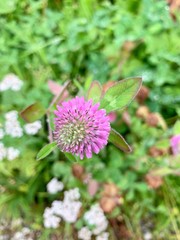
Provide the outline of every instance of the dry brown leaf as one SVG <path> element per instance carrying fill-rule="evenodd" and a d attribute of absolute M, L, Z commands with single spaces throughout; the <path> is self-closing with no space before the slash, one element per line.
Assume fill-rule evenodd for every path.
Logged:
<path fill-rule="evenodd" d="M 145 120 L 150 113 L 149 108 L 146 106 L 140 106 L 136 112 L 136 116 L 144 120 Z"/>
<path fill-rule="evenodd" d="M 112 211 L 116 206 L 116 204 L 115 199 L 114 199 L 110 197 L 102 197 L 100 201 L 100 205 L 104 212 L 107 213 L 111 213 Z"/>
<path fill-rule="evenodd" d="M 153 189 L 157 189 L 158 188 L 163 184 L 163 180 L 161 176 L 154 175 L 150 173 L 149 173 L 145 176 L 145 180 L 149 187 Z"/>
<path fill-rule="evenodd" d="M 138 102 L 142 104 L 148 97 L 149 95 L 149 90 L 146 86 L 142 86 L 140 89 L 140 90 L 137 95 L 136 98 Z"/>
<path fill-rule="evenodd" d="M 85 172 L 85 169 L 79 164 L 74 164 L 72 167 L 72 172 L 75 177 L 79 179 L 82 179 Z"/>
<path fill-rule="evenodd" d="M 105 196 L 114 197 L 118 195 L 119 191 L 117 187 L 114 183 L 107 183 L 109 184 L 105 184 L 104 187 L 103 196 Z"/>

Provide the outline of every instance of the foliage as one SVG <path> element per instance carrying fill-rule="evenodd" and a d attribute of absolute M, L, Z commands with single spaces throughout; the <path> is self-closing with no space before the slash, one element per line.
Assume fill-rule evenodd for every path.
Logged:
<path fill-rule="evenodd" d="M 53 112 L 55 103 L 63 97 L 62 91 L 59 98 L 48 88 L 48 80 L 52 79 L 61 86 L 65 86 L 69 96 L 82 95 L 89 97 L 95 96 L 96 103 L 103 92 L 113 84 L 121 79 L 136 76 L 143 76 L 143 86 L 148 87 L 149 95 L 143 100 L 137 97 L 128 108 L 116 111 L 116 119 L 111 126 L 124 136 L 132 148 L 132 153 L 124 153 L 110 143 L 99 155 L 94 155 L 92 159 L 85 159 L 81 161 L 76 157 L 61 153 L 58 149 L 54 149 L 52 154 L 41 161 L 36 160 L 37 154 L 42 147 L 49 143 L 49 129 L 52 125 L 52 116 L 48 110 L 42 118 L 42 129 L 35 135 L 29 137 L 26 133 L 20 138 L 4 137 L 3 142 L 8 146 L 18 147 L 21 156 L 12 161 L 4 160 L 0 162 L 0 215 L 5 219 L 24 218 L 25 224 L 35 231 L 41 231 L 41 239 L 49 239 L 50 234 L 59 234 L 58 230 L 48 230 L 43 227 L 43 212 L 45 207 L 50 205 L 53 200 L 62 198 L 61 194 L 52 195 L 47 192 L 46 187 L 51 178 L 56 177 L 64 183 L 66 189 L 79 187 L 83 204 L 83 209 L 87 209 L 96 202 L 100 202 L 103 197 L 105 183 L 115 183 L 119 190 L 121 202 L 107 215 L 113 230 L 118 226 L 124 226 L 128 233 L 133 235 L 135 239 L 143 238 L 145 231 L 151 231 L 154 239 L 178 239 L 179 235 L 180 223 L 178 219 L 180 203 L 179 171 L 180 164 L 178 157 L 173 156 L 170 150 L 170 138 L 180 133 L 178 120 L 180 113 L 180 91 L 178 87 L 180 74 L 179 69 L 180 59 L 178 55 L 180 30 L 179 25 L 179 15 L 175 13 L 173 18 L 165 1 L 146 0 L 82 1 L 66 0 L 62 1 L 32 0 L 10 0 L 0 3 L 0 79 L 10 72 L 15 73 L 24 83 L 23 87 L 20 92 L 5 91 L 0 93 L 0 129 L 5 122 L 5 113 L 15 109 L 31 122 L 42 116 L 50 105 Z M 88 175 L 99 184 L 96 194 L 90 196 Z M 76 163 L 83 168 L 86 181 L 72 172 Z M 68 227 L 62 224 L 60 233 L 68 239 L 73 239 Z M 152 183 L 154 175 L 163 181 L 157 189 Z M 36 108 L 34 113 L 23 111 L 29 105 Z M 116 236 L 112 232 L 112 239 L 129 238 L 121 235 Z M 106 105 L 108 90 L 100 103 Z M 118 105 L 125 99 L 119 95 L 117 101 Z M 40 116 L 36 109 L 38 103 L 41 107 Z M 74 228 L 81 228 L 81 219 Z M 19 118 L 21 125 L 25 126 L 25 121 Z"/>

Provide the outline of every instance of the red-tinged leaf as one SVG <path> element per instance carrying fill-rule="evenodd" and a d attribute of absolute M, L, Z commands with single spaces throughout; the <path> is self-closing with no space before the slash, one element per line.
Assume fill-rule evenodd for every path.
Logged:
<path fill-rule="evenodd" d="M 61 84 L 56 83 L 55 81 L 49 80 L 48 82 L 48 86 L 50 90 L 50 92 L 54 95 L 56 96 L 54 97 L 53 102 L 56 101 L 56 103 L 62 102 L 63 101 L 68 98 L 69 94 L 66 88 L 69 85 L 64 86 L 66 87 L 59 85 Z M 57 99 L 58 96 L 58 101 Z"/>
<path fill-rule="evenodd" d="M 131 152 L 132 150 L 131 148 L 122 136 L 117 132 L 113 129 L 111 129 L 111 130 L 108 141 L 112 143 L 118 148 L 124 151 L 125 152 Z"/>
<path fill-rule="evenodd" d="M 113 81 L 107 81 L 107 82 L 103 84 L 102 89 L 102 90 L 103 96 L 105 92 L 117 82 Z"/>
<path fill-rule="evenodd" d="M 102 92 L 102 88 L 99 82 L 97 81 L 93 81 L 91 84 L 90 88 L 89 89 L 87 98 L 89 99 L 93 99 L 93 102 L 96 103 L 100 101 L 101 94 Z"/>
<path fill-rule="evenodd" d="M 57 95 L 61 92 L 63 87 L 59 84 L 52 80 L 49 80 L 48 82 L 48 86 L 51 93 L 56 96 Z"/>
<path fill-rule="evenodd" d="M 90 196 L 94 196 L 97 192 L 99 188 L 99 184 L 96 180 L 92 179 L 88 182 L 88 191 L 90 195 Z"/>
<path fill-rule="evenodd" d="M 29 106 L 20 113 L 20 115 L 26 122 L 30 123 L 35 121 L 41 118 L 46 112 L 46 110 L 42 104 L 38 102 L 35 103 Z"/>

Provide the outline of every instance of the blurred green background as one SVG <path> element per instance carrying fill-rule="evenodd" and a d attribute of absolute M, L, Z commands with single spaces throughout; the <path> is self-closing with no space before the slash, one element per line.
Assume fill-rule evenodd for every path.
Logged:
<path fill-rule="evenodd" d="M 151 0 L 113 0 L 109 1 L 85 0 L 8 0 L 0 2 L 0 83 L 7 74 L 12 73 L 24 82 L 21 91 L 13 91 L 9 90 L 0 92 L 0 127 L 4 126 L 6 113 L 12 110 L 20 111 L 34 102 L 39 101 L 47 108 L 54 95 L 48 85 L 48 80 L 52 80 L 61 86 L 69 80 L 68 92 L 71 97 L 81 93 L 85 95 L 92 81 L 97 80 L 105 87 L 110 83 L 127 77 L 138 76 L 143 76 L 143 89 L 135 100 L 125 111 L 116 113 L 116 121 L 111 125 L 125 137 L 134 150 L 131 154 L 125 154 L 109 144 L 99 155 L 76 164 L 93 180 L 99 184 L 96 193 L 91 196 L 89 189 L 89 182 L 85 184 L 73 171 L 74 164 L 65 158 L 63 154 L 57 151 L 38 163 L 35 159 L 36 155 L 40 148 L 48 142 L 48 128 L 45 117 L 41 118 L 42 128 L 36 135 L 30 136 L 25 134 L 20 138 L 14 138 L 6 136 L 0 141 L 7 146 L 17 147 L 21 155 L 13 161 L 4 160 L 0 161 L 0 218 L 6 221 L 0 229 L 1 239 L 13 239 L 14 234 L 24 226 L 29 227 L 31 239 L 77 239 L 77 232 L 83 225 L 80 217 L 75 224 L 67 225 L 63 222 L 58 229 L 46 229 L 43 225 L 43 210 L 56 199 L 60 199 L 59 195 L 51 195 L 46 192 L 46 184 L 55 176 L 64 183 L 66 189 L 79 187 L 84 212 L 95 202 L 100 202 L 103 209 L 102 201 L 105 182 L 115 184 L 118 189 L 118 199 L 120 195 L 123 201 L 105 213 L 109 223 L 108 230 L 110 234 L 109 239 L 146 239 L 180 239 L 180 217 L 179 212 L 180 202 L 179 157 L 173 155 L 169 139 L 174 135 L 180 134 L 179 120 L 180 110 L 180 24 L 179 1 Z M 23 219 L 22 224 L 14 227 L 13 223 L 14 219 Z M 21 126 L 26 123 L 19 118 Z M 6 234 L 9 238 L 3 238 Z"/>

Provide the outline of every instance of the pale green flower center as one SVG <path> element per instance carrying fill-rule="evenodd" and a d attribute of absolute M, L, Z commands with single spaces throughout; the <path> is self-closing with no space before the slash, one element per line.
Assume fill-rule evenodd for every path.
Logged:
<path fill-rule="evenodd" d="M 86 129 L 85 124 L 86 123 L 77 121 L 76 123 L 66 123 L 68 124 L 64 125 L 62 129 L 60 129 L 59 134 L 59 139 L 63 145 L 68 146 L 74 147 L 74 146 L 78 144 L 78 143 L 83 141 L 86 135 Z"/>

